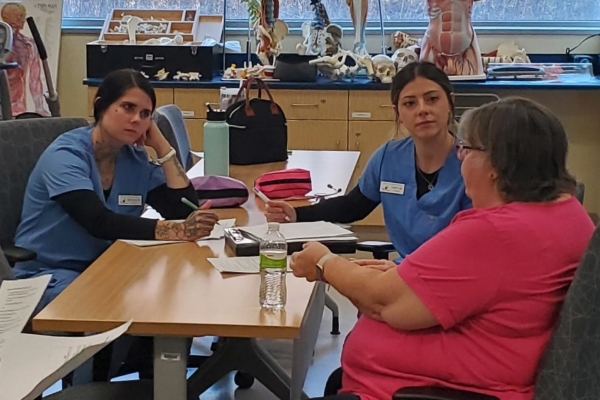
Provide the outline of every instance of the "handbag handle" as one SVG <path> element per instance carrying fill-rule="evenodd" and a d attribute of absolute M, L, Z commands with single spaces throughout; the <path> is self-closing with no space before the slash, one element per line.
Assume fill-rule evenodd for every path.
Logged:
<path fill-rule="evenodd" d="M 254 116 L 254 112 L 250 105 L 250 98 L 249 93 L 253 82 L 256 82 L 258 91 L 258 98 L 262 98 L 261 89 L 264 89 L 268 97 L 271 104 L 270 107 L 271 113 L 275 115 L 279 113 L 279 109 L 274 101 L 272 94 L 266 84 L 262 79 L 258 78 L 252 78 L 247 81 L 247 90 L 246 101 L 245 112 L 248 117 Z"/>
<path fill-rule="evenodd" d="M 249 84 L 256 78 L 251 77 L 251 78 L 242 81 L 242 84 L 239 89 L 232 103 L 232 104 L 238 102 L 241 95 L 244 90 L 248 90 Z"/>

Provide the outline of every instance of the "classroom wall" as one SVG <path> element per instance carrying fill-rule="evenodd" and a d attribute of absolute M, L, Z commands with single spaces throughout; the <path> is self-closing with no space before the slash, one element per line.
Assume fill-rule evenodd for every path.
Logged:
<path fill-rule="evenodd" d="M 600 91 L 563 91 L 549 90 L 537 91 L 528 90 L 524 91 L 498 91 L 499 96 L 516 95 L 525 96 L 541 102 L 553 110 L 559 117 L 567 129 L 571 143 L 569 166 L 578 179 L 586 184 L 585 206 L 589 212 L 600 214 L 600 180 L 596 171 L 600 171 Z M 87 89 L 82 83 L 86 73 L 86 43 L 96 40 L 99 34 L 81 34 L 63 33 L 61 40 L 61 52 L 59 62 L 58 88 L 63 116 L 87 116 Z M 573 47 L 585 37 L 580 35 L 551 36 L 547 35 L 513 36 L 481 35 L 479 41 L 482 52 L 491 51 L 504 41 L 513 40 L 521 47 L 532 53 L 563 53 L 567 47 Z M 580 49 L 581 53 L 600 53 L 600 38 L 594 38 L 586 42 Z M 375 52 L 382 46 L 379 36 L 368 36 L 368 50 Z M 296 37 L 286 43 L 284 51 L 291 52 L 300 39 Z M 245 37 L 227 39 L 236 39 L 245 44 Z M 348 43 L 343 44 L 348 49 Z"/>

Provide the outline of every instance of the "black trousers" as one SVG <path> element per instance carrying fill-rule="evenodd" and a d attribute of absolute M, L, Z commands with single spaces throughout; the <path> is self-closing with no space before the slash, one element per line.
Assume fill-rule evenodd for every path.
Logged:
<path fill-rule="evenodd" d="M 341 367 L 334 371 L 329 377 L 326 383 L 324 391 L 324 396 L 332 396 L 337 395 L 338 391 L 342 388 L 342 376 L 343 372 Z"/>
<path fill-rule="evenodd" d="M 347 393 L 348 394 L 341 394 L 311 399 L 312 400 L 360 400 L 360 397 L 356 395 Z"/>

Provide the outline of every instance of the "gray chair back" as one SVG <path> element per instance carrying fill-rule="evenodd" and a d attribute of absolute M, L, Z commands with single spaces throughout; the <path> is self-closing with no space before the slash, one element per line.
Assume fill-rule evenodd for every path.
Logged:
<path fill-rule="evenodd" d="M 153 118 L 156 124 L 172 147 L 177 151 L 177 156 L 183 168 L 187 171 L 193 166 L 193 159 L 190 152 L 191 148 L 183 114 L 177 105 L 173 104 L 169 104 L 156 108 Z"/>
<path fill-rule="evenodd" d="M 548 347 L 540 365 L 536 386 L 535 400 L 600 400 L 600 225 L 596 229 L 577 270 L 560 313 L 559 319 Z"/>
<path fill-rule="evenodd" d="M 1 246 L 0 249 L 0 286 L 4 280 L 9 280 L 14 278 L 13 272 L 3 252 Z"/>
<path fill-rule="evenodd" d="M 29 176 L 43 151 L 62 133 L 88 124 L 87 120 L 80 118 L 38 118 L 31 119 L 0 121 L 0 245 L 12 245 L 17 226 L 20 220 L 25 190 Z"/>

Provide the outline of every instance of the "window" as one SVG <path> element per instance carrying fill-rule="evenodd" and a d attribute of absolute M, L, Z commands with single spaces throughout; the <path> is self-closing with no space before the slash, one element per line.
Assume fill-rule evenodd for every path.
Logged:
<path fill-rule="evenodd" d="M 596 0 L 483 0 L 474 4 L 474 21 L 516 22 L 526 26 L 528 21 L 542 22 L 561 21 L 570 23 L 600 21 L 600 1 Z M 113 8 L 195 9 L 199 7 L 203 13 L 211 14 L 222 13 L 224 1 L 220 0 L 64 0 L 64 18 L 105 18 Z M 382 0 L 385 21 L 426 21 L 426 0 Z M 305 21 L 311 19 L 312 14 L 309 0 L 280 0 L 280 17 L 287 21 Z M 336 22 L 350 21 L 350 14 L 345 0 L 322 0 L 328 12 L 330 19 Z M 240 0 L 227 0 L 227 20 L 247 19 L 246 5 Z M 368 21 L 376 25 L 379 20 L 378 0 L 369 0 L 369 10 Z"/>

